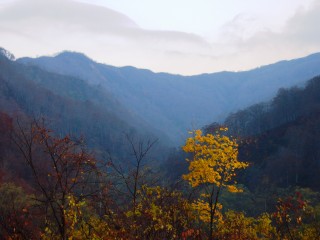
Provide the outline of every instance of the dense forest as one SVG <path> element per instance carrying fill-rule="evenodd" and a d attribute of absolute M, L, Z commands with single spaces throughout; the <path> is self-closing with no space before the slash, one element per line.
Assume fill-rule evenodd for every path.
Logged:
<path fill-rule="evenodd" d="M 225 239 L 319 239 L 319 193 L 310 187 L 301 187 L 297 184 L 289 187 L 283 187 L 276 182 L 272 184 L 268 180 L 268 172 L 259 177 L 263 180 L 248 179 L 255 163 L 242 161 L 238 152 L 241 148 L 235 139 L 227 136 L 227 128 L 217 127 L 214 134 L 203 134 L 200 129 L 191 133 L 191 137 L 187 139 L 183 149 L 187 154 L 189 168 L 178 181 L 164 181 L 163 173 L 154 171 L 153 165 L 149 160 L 148 154 L 157 142 L 153 141 L 146 142 L 127 136 L 127 143 L 133 157 L 125 165 L 114 161 L 111 153 L 107 159 L 98 159 L 85 145 L 83 139 L 73 139 L 69 136 L 57 137 L 54 133 L 43 126 L 43 122 L 32 120 L 27 124 L 19 122 L 15 123 L 7 114 L 1 113 L 1 149 L 0 190 L 1 194 L 0 207 L 0 234 L 3 239 Z M 247 188 L 244 179 L 251 184 Z"/>
<path fill-rule="evenodd" d="M 282 88 L 271 101 L 255 104 L 246 108 L 230 114 L 223 123 L 213 123 L 204 127 L 203 131 L 207 134 L 215 134 L 217 130 L 223 126 L 228 128 L 227 136 L 237 139 L 239 152 L 238 159 L 243 162 L 249 162 L 249 167 L 237 174 L 237 181 L 244 191 L 236 196 L 232 196 L 226 193 L 221 195 L 221 201 L 226 209 L 232 209 L 244 213 L 251 217 L 257 217 L 264 213 L 273 213 L 279 209 L 279 203 L 295 208 L 300 200 L 304 199 L 308 207 L 303 207 L 306 222 L 310 221 L 307 212 L 311 209 L 318 211 L 320 201 L 319 174 L 320 170 L 319 153 L 319 145 L 317 139 L 319 139 L 320 77 L 315 77 L 307 82 L 303 87 Z M 179 149 L 172 152 L 165 164 L 166 177 L 174 182 L 179 180 L 182 175 L 188 172 L 188 162 L 182 161 L 189 157 Z M 319 230 L 315 230 L 319 233 L 311 237 L 300 229 L 288 236 L 281 235 L 281 239 L 320 239 Z M 313 212 L 314 220 L 313 225 L 319 229 L 319 213 Z M 243 239 L 239 236 L 234 239 Z M 290 222 L 294 221 L 290 216 Z M 260 236 L 252 239 L 260 239 Z M 275 235 L 270 239 L 276 239 Z M 293 212 L 298 213 L 296 208 Z"/>
<path fill-rule="evenodd" d="M 267 176 L 269 185 L 273 185 L 285 187 L 293 186 L 308 187 L 318 191 L 320 190 L 318 183 L 319 179 L 320 164 L 319 159 L 319 147 L 317 139 L 319 139 L 320 114 L 320 77 L 315 77 L 307 82 L 306 86 L 302 88 L 293 87 L 288 89 L 281 89 L 273 100 L 267 103 L 256 104 L 250 107 L 232 114 L 226 119 L 224 124 L 228 126 L 230 134 L 241 137 L 246 140 L 240 145 L 240 158 L 254 163 L 250 177 L 254 179 L 256 183 L 262 184 L 261 176 Z"/>
<path fill-rule="evenodd" d="M 32 67 L 36 67 L 46 71 L 60 74 L 82 80 L 89 86 L 95 87 L 105 92 L 111 99 L 116 99 L 122 108 L 126 108 L 135 118 L 139 117 L 140 123 L 136 124 L 132 120 L 131 125 L 138 126 L 148 127 L 157 130 L 156 134 L 162 133 L 161 139 L 167 136 L 166 142 L 170 141 L 175 144 L 182 144 L 187 136 L 187 130 L 201 127 L 213 121 L 221 121 L 231 112 L 258 102 L 270 100 L 276 93 L 279 88 L 302 85 L 308 80 L 315 76 L 320 75 L 320 54 L 316 53 L 303 58 L 279 62 L 247 71 L 235 72 L 222 72 L 189 76 L 176 75 L 165 73 L 155 73 L 149 70 L 139 69 L 132 67 L 116 67 L 96 62 L 81 53 L 71 52 L 63 52 L 54 56 L 48 56 L 36 58 L 25 58 L 17 59 L 14 63 Z"/>
<path fill-rule="evenodd" d="M 212 123 L 199 130 L 190 131 L 182 147 L 170 149 L 164 142 L 169 139 L 166 133 L 159 136 L 152 126 L 115 99 L 111 93 L 78 77 L 49 72 L 37 66 L 22 64 L 0 54 L 0 239 L 7 239 L 235 239 L 320 239 L 320 199 L 319 174 L 320 168 L 318 140 L 320 133 L 320 77 L 313 78 L 303 86 L 280 89 L 271 101 L 255 104 L 231 114 L 221 123 Z"/>
<path fill-rule="evenodd" d="M 109 93 L 103 90 L 98 86 L 93 86 L 81 79 L 73 77 L 45 71 L 37 67 L 31 66 L 25 66 L 14 61 L 9 60 L 6 56 L 0 54 L 0 111 L 7 113 L 15 119 L 28 117 L 35 118 L 40 118 L 45 117 L 47 122 L 48 127 L 62 135 L 67 135 L 76 136 L 83 135 L 89 147 L 104 156 L 109 150 L 118 157 L 125 159 L 126 150 L 122 148 L 125 139 L 124 135 L 127 134 L 151 139 L 160 138 L 164 140 L 157 147 L 160 151 L 164 151 L 161 145 L 165 145 L 168 138 L 163 134 L 156 133 L 141 117 L 135 115 L 123 106 Z"/>

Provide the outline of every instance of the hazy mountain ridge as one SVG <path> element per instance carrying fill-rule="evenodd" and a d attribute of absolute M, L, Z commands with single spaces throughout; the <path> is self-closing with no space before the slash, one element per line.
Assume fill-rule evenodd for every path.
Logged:
<path fill-rule="evenodd" d="M 310 188 L 318 192 L 320 188 L 319 184 L 320 178 L 319 174 L 320 168 L 320 145 L 318 140 L 320 136 L 320 75 L 307 81 L 304 87 L 280 88 L 275 97 L 268 102 L 260 102 L 238 111 L 229 115 L 222 124 L 213 123 L 202 129 L 204 133 L 215 134 L 218 127 L 222 125 L 228 127 L 228 135 L 232 136 L 238 139 L 239 149 L 239 159 L 250 163 L 250 167 L 239 176 L 238 182 L 244 185 L 254 192 L 267 192 L 276 186 L 284 188 L 297 187 Z M 184 160 L 189 156 L 181 149 L 172 154 L 164 164 L 164 169 L 167 169 L 168 178 L 171 178 L 177 181 L 181 175 L 188 172 L 188 163 Z"/>
<path fill-rule="evenodd" d="M 57 134 L 70 134 L 74 136 L 78 136 L 83 135 L 91 148 L 100 151 L 111 151 L 116 155 L 123 152 L 123 134 L 125 133 L 153 139 L 160 136 L 162 143 L 168 143 L 166 136 L 163 134 L 156 134 L 154 130 L 145 122 L 131 113 L 116 100 L 98 87 L 90 85 L 85 81 L 75 77 L 48 72 L 35 66 L 27 66 L 11 60 L 4 55 L 0 53 L 0 111 L 7 113 L 11 116 L 28 116 L 32 118 L 46 117 L 48 127 L 53 129 Z"/>
<path fill-rule="evenodd" d="M 101 87 L 111 94 L 128 109 L 162 132 L 167 133 L 174 141 L 182 142 L 188 129 L 200 127 L 214 121 L 220 121 L 229 113 L 257 102 L 269 100 L 274 96 L 279 88 L 292 86 L 297 84 L 301 85 L 308 79 L 320 74 L 320 54 L 316 53 L 307 57 L 288 61 L 283 61 L 244 72 L 223 72 L 190 76 L 173 75 L 166 73 L 155 73 L 151 71 L 129 67 L 115 67 L 95 62 L 82 54 L 71 52 L 64 52 L 53 57 L 27 58 L 18 59 L 18 62 L 28 65 L 35 65 L 47 70 L 77 77 L 85 80 L 90 84 Z"/>
<path fill-rule="evenodd" d="M 15 59 L 15 57 L 12 53 L 5 49 L 0 47 L 0 56 L 3 57 L 7 58 L 9 60 L 14 61 Z"/>
<path fill-rule="evenodd" d="M 320 76 L 309 80 L 303 88 L 294 87 L 286 89 L 280 89 L 277 95 L 268 103 L 264 103 L 256 104 L 233 114 L 228 117 L 225 123 L 229 128 L 229 132 L 234 136 L 238 136 L 245 140 L 240 143 L 240 159 L 251 162 L 252 166 L 245 177 L 246 179 L 246 186 L 256 187 L 264 184 L 285 187 L 296 186 L 309 187 L 319 191 L 319 176 L 320 164 L 319 160 L 320 152 L 320 145 L 318 140 L 320 136 Z M 266 177 L 269 182 L 263 182 Z"/>

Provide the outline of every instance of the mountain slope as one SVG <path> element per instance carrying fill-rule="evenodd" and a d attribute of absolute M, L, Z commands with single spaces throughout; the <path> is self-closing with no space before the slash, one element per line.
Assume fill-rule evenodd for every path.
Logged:
<path fill-rule="evenodd" d="M 296 186 L 309 187 L 319 191 L 320 152 L 320 145 L 318 140 L 320 136 L 320 76 L 309 79 L 304 87 L 294 87 L 287 89 L 281 89 L 278 93 L 270 102 L 266 103 L 256 104 L 233 114 L 228 117 L 224 123 L 229 129 L 229 134 L 242 138 L 239 147 L 240 159 L 251 162 L 251 167 L 247 172 L 243 179 L 246 185 L 255 188 L 262 185 L 285 187 Z"/>
<path fill-rule="evenodd" d="M 107 92 L 112 94 L 126 107 L 162 132 L 166 132 L 175 142 L 181 142 L 185 137 L 187 129 L 199 127 L 214 121 L 218 121 L 222 119 L 230 112 L 257 102 L 267 100 L 274 96 L 280 87 L 287 87 L 298 84 L 302 84 L 308 79 L 320 73 L 320 54 L 315 54 L 304 58 L 288 61 L 283 61 L 249 71 L 239 72 L 224 72 L 192 76 L 188 77 L 163 73 L 154 73 L 150 71 L 128 67 L 119 68 L 97 63 L 80 53 L 64 52 L 54 57 L 26 58 L 18 59 L 18 62 L 28 65 L 35 65 L 52 72 L 73 76 L 83 79 L 93 86 L 99 86 Z"/>
<path fill-rule="evenodd" d="M 23 115 L 33 118 L 45 117 L 50 128 L 60 135 L 69 134 L 77 136 L 83 135 L 90 146 L 100 151 L 110 151 L 115 154 L 122 154 L 124 146 L 122 133 L 137 134 L 143 137 L 154 138 L 153 132 L 144 121 L 135 116 L 125 109 L 119 102 L 96 86 L 90 85 L 83 80 L 74 77 L 66 76 L 55 73 L 51 73 L 34 66 L 26 66 L 9 59 L 4 54 L 0 54 L 0 111 L 7 113 L 11 116 L 19 116 Z"/>

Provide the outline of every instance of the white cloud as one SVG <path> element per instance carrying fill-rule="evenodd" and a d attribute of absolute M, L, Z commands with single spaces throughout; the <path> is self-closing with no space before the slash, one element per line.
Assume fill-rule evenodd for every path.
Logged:
<path fill-rule="evenodd" d="M 118 66 L 129 65 L 160 71 L 166 71 L 175 73 L 190 74 L 223 70 L 234 70 L 247 69 L 283 59 L 300 57 L 320 50 L 320 16 L 320 5 L 316 3 L 307 9 L 300 9 L 286 24 L 281 31 L 274 32 L 267 28 L 258 16 L 247 14 L 240 14 L 223 27 L 221 38 L 215 41 L 207 40 L 195 34 L 173 31 L 167 31 L 147 30 L 140 27 L 131 19 L 125 15 L 107 8 L 69 0 L 18 0 L 14 1 L 0 0 L 0 46 L 12 51 L 17 57 L 51 54 L 64 50 L 70 50 L 82 52 L 96 60 Z"/>
<path fill-rule="evenodd" d="M 113 64 L 120 65 L 129 64 L 147 68 L 148 62 L 157 61 L 163 52 L 170 51 L 205 52 L 211 46 L 200 37 L 195 35 L 181 32 L 167 31 L 157 31 L 145 30 L 141 28 L 133 21 L 124 15 L 110 9 L 72 1 L 62 0 L 29 0 L 27 1 L 18 1 L 8 6 L 0 11 L 0 31 L 2 36 L 0 40 L 0 45 L 14 52 L 17 56 L 28 55 L 34 56 L 41 54 L 48 54 L 66 49 L 84 52 L 90 56 L 104 62 L 109 62 Z M 161 65 L 161 63 L 153 64 L 153 66 Z"/>
<path fill-rule="evenodd" d="M 264 29 L 247 39 L 239 38 L 236 30 L 233 38 L 228 36 L 234 40 L 226 43 L 225 46 L 229 46 L 234 49 L 234 51 L 231 57 L 238 60 L 241 60 L 243 65 L 242 69 L 246 69 L 254 67 L 253 63 L 267 64 L 284 59 L 289 59 L 301 57 L 312 53 L 320 51 L 320 25 L 318 24 L 320 21 L 320 4 L 314 1 L 314 4 L 307 9 L 302 8 L 297 11 L 295 15 L 290 18 L 280 32 L 274 32 L 268 29 Z"/>

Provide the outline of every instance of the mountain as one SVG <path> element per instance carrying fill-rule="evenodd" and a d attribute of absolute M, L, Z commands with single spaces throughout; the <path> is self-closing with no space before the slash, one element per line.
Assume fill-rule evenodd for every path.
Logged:
<path fill-rule="evenodd" d="M 293 87 L 285 89 L 280 89 L 278 93 L 271 101 L 264 103 L 259 103 L 234 113 L 227 117 L 224 123 L 229 129 L 229 134 L 243 139 L 239 143 L 239 158 L 244 161 L 249 161 L 251 166 L 242 180 L 245 185 L 253 189 L 259 186 L 269 186 L 288 187 L 293 186 L 308 187 L 318 191 L 320 178 L 319 174 L 320 168 L 320 145 L 318 140 L 320 136 L 320 75 L 307 81 L 304 87 Z M 211 131 L 207 128 L 207 132 Z"/>
<path fill-rule="evenodd" d="M 283 61 L 244 72 L 223 72 L 190 76 L 175 75 L 164 73 L 155 73 L 148 70 L 139 69 L 132 67 L 115 67 L 95 62 L 81 53 L 69 52 L 63 52 L 53 57 L 25 58 L 18 59 L 17 62 L 30 66 L 37 66 L 48 71 L 83 79 L 88 84 L 103 89 L 106 93 L 111 94 L 125 107 L 151 125 L 160 132 L 166 133 L 175 143 L 181 143 L 185 138 L 188 129 L 198 128 L 213 121 L 220 121 L 231 112 L 245 107 L 257 102 L 269 100 L 274 96 L 279 88 L 297 85 L 303 85 L 306 80 L 320 74 L 320 52 L 303 58 L 287 61 Z"/>
<path fill-rule="evenodd" d="M 277 188 L 285 188 L 296 187 L 309 188 L 319 192 L 320 169 L 320 76 L 309 79 L 303 87 L 295 87 L 280 89 L 276 96 L 268 102 L 261 103 L 257 103 L 246 108 L 233 113 L 226 118 L 222 125 L 228 127 L 228 135 L 232 136 L 238 140 L 239 160 L 249 162 L 250 167 L 238 175 L 237 182 L 245 185 L 251 192 L 255 192 L 259 196 L 271 196 L 270 192 L 274 191 Z M 167 179 L 173 179 L 170 181 L 178 181 L 182 175 L 188 172 L 188 162 L 184 161 L 189 156 L 181 149 L 171 153 L 163 165 L 163 170 L 166 174 Z M 215 134 L 217 129 L 220 125 L 216 123 L 212 123 L 203 128 L 204 133 Z"/>
<path fill-rule="evenodd" d="M 273 99 L 267 102 L 260 102 L 230 114 L 222 124 L 230 129 L 227 133 L 239 139 L 239 160 L 250 162 L 250 167 L 239 177 L 238 181 L 253 191 L 261 196 L 271 196 L 270 192 L 274 192 L 275 188 L 306 188 L 316 191 L 320 190 L 319 182 L 320 180 L 320 146 L 319 142 L 320 134 L 320 75 L 309 80 L 302 86 L 295 86 L 288 88 L 281 88 Z M 205 132 L 212 132 L 218 123 L 213 123 L 205 128 Z M 176 164 L 180 169 L 184 170 L 186 166 Z M 172 165 L 167 164 L 167 169 L 173 169 Z M 181 160 L 181 155 L 174 158 Z M 175 171 L 170 173 L 174 176 Z"/>
<path fill-rule="evenodd" d="M 0 57 L 5 58 L 9 60 L 14 61 L 15 59 L 15 57 L 12 53 L 5 49 L 0 47 Z"/>
<path fill-rule="evenodd" d="M 0 111 L 7 114 L 15 119 L 23 117 L 36 118 L 44 117 L 47 121 L 48 127 L 53 129 L 59 135 L 71 134 L 73 136 L 83 135 L 90 148 L 103 152 L 109 151 L 123 156 L 125 145 L 123 137 L 124 133 L 150 139 L 161 136 L 165 143 L 166 136 L 159 134 L 155 135 L 155 130 L 150 127 L 144 120 L 129 111 L 109 93 L 97 86 L 91 85 L 87 82 L 81 79 L 71 76 L 62 75 L 57 73 L 48 72 L 35 66 L 26 66 L 16 61 L 12 61 L 11 55 L 7 52 L 1 51 L 0 56 Z"/>

